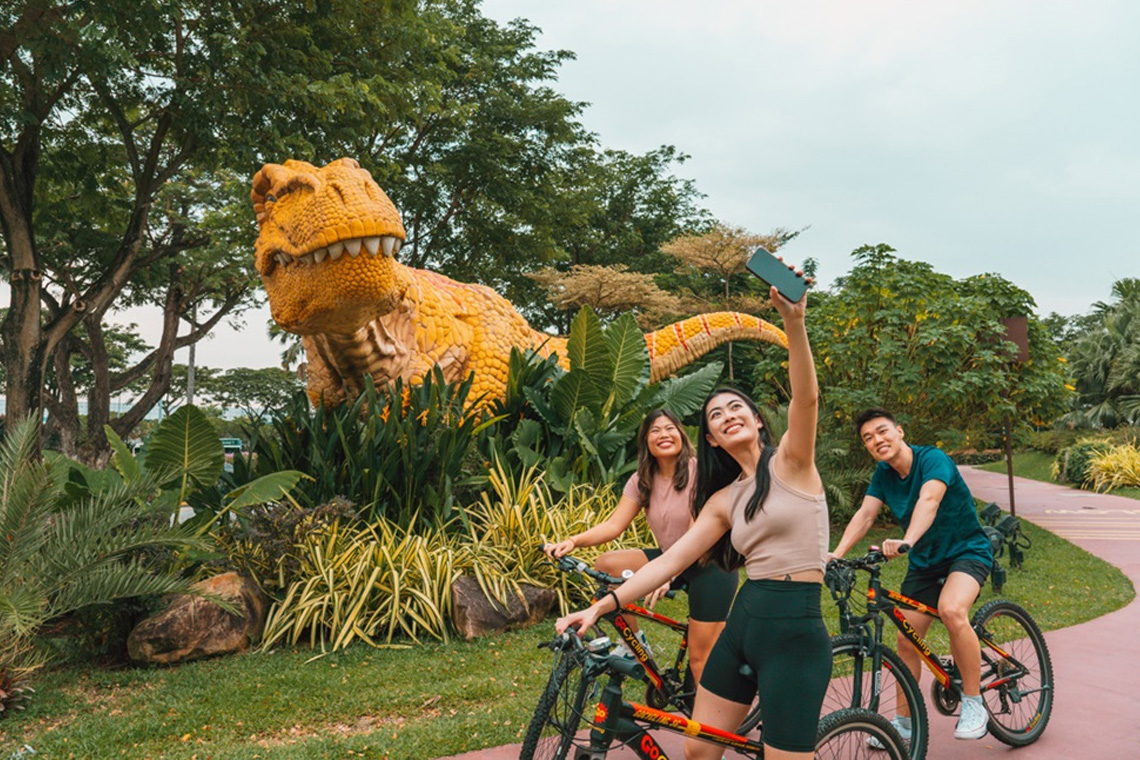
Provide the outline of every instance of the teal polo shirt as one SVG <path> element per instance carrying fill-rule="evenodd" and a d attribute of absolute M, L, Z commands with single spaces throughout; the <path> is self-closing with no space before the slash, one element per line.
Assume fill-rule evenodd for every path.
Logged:
<path fill-rule="evenodd" d="M 886 462 L 878 462 L 866 494 L 885 502 L 899 523 L 907 530 L 924 482 L 935 480 L 945 483 L 947 487 L 932 524 L 909 552 L 909 567 L 925 570 L 939 568 L 961 559 L 974 559 L 992 566 L 993 556 L 990 543 L 982 529 L 973 498 L 956 465 L 943 451 L 931 446 L 911 446 L 914 455 L 912 469 L 904 479 Z"/>

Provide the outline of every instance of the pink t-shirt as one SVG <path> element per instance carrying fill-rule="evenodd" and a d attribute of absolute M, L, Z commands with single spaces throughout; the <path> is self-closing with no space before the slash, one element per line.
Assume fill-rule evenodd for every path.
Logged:
<path fill-rule="evenodd" d="M 689 462 L 690 476 L 688 486 L 682 491 L 677 491 L 673 486 L 672 479 L 657 474 L 651 487 L 646 519 L 660 549 L 667 550 L 687 531 L 692 521 L 690 508 L 692 495 L 696 480 L 696 458 L 692 457 Z M 623 490 L 623 496 L 630 498 L 637 502 L 639 498 L 638 488 L 639 478 L 635 472 L 628 480 Z"/>

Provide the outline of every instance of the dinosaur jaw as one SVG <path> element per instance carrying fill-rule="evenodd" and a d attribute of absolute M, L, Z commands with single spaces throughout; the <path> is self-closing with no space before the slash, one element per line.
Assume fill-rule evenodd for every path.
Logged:
<path fill-rule="evenodd" d="M 276 249 L 258 247 L 255 259 L 269 298 L 273 319 L 285 330 L 298 334 L 333 333 L 350 334 L 369 321 L 393 310 L 402 298 L 407 277 L 402 266 L 393 258 L 403 240 L 389 235 L 347 239 L 299 255 Z"/>

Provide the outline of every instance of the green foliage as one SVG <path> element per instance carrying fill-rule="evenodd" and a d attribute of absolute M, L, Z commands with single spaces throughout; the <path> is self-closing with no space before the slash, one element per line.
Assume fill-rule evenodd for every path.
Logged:
<path fill-rule="evenodd" d="M 227 370 L 213 381 L 212 397 L 222 408 L 239 410 L 247 417 L 251 425 L 257 426 L 266 415 L 285 404 L 303 386 L 296 374 L 277 367 L 260 368 L 256 369 L 242 367 Z"/>
<path fill-rule="evenodd" d="M 617 498 L 611 489 L 582 484 L 574 486 L 559 500 L 553 495 L 541 471 L 534 466 L 518 477 L 499 464 L 489 472 L 489 488 L 481 493 L 479 502 L 469 507 L 461 540 L 460 568 L 475 577 L 488 597 L 504 601 L 523 583 L 554 588 L 559 594 L 560 607 L 564 612 L 590 602 L 593 588 L 556 570 L 541 550 L 542 545 L 583 531 L 603 521 L 616 506 Z M 655 545 L 644 519 L 639 518 L 623 533 L 605 546 L 604 550 L 647 547 Z M 591 563 L 604 547 L 588 547 L 575 551 L 575 556 Z"/>
<path fill-rule="evenodd" d="M 1134 442 L 1119 446 L 1114 446 L 1105 452 L 1094 455 L 1087 464 L 1087 475 L 1091 478 L 1094 490 L 1106 492 L 1121 488 L 1140 487 L 1140 450 Z"/>
<path fill-rule="evenodd" d="M 324 651 L 342 649 L 356 639 L 377 647 L 408 639 L 418 641 L 423 637 L 446 641 L 450 637 L 451 586 L 460 573 L 474 577 L 489 597 L 507 603 L 511 595 L 521 595 L 520 583 L 556 588 L 563 612 L 589 601 L 591 589 L 555 571 L 540 549 L 543 542 L 583 530 L 603 520 L 617 504 L 613 491 L 578 485 L 560 501 L 555 500 L 536 467 L 517 478 L 499 465 L 490 472 L 488 490 L 481 493 L 479 502 L 467 508 L 462 525 L 410 528 L 382 518 L 365 525 L 356 520 L 327 519 L 333 511 L 276 515 L 292 526 L 292 543 L 276 557 L 259 554 L 246 567 L 265 580 L 267 571 L 276 572 L 277 600 L 270 613 L 262 648 L 307 643 Z M 642 520 L 606 548 L 627 548 L 649 546 L 650 533 Z M 577 555 L 590 562 L 601 549 L 586 549 Z M 249 542 L 237 548 L 249 559 Z"/>
<path fill-rule="evenodd" d="M 189 505 L 195 510 L 195 515 L 186 525 L 201 535 L 224 514 L 232 512 L 239 518 L 248 507 L 278 499 L 289 493 L 305 475 L 299 471 L 284 469 L 270 472 L 259 478 L 247 478 L 239 485 L 231 488 L 224 477 L 224 456 L 221 442 L 212 423 L 199 408 L 188 404 L 161 421 L 149 438 L 144 451 L 137 458 L 109 426 L 105 431 L 113 451 L 110 465 L 124 483 L 131 484 L 143 481 L 152 482 L 159 492 L 153 498 L 153 507 L 174 517 L 182 505 Z M 85 469 L 86 481 L 107 477 Z"/>
<path fill-rule="evenodd" d="M 274 417 L 272 437 L 253 436 L 248 457 L 234 456 L 234 482 L 287 469 L 309 473 L 312 478 L 298 485 L 298 499 L 307 505 L 322 504 L 340 495 L 359 505 L 362 517 L 370 522 L 384 518 L 401 527 L 427 527 L 442 524 L 454 517 L 462 495 L 479 483 L 476 441 L 481 432 L 482 414 L 470 407 L 473 376 L 455 384 L 446 382 L 438 366 L 418 383 L 405 384 L 402 379 L 378 389 L 368 378 L 363 391 L 352 404 L 312 407 L 304 393 L 296 394 L 287 408 Z"/>
<path fill-rule="evenodd" d="M 549 485 L 560 493 L 568 493 L 575 483 L 613 484 L 637 465 L 630 445 L 645 414 L 663 406 L 683 417 L 699 408 L 708 392 L 715 386 L 722 366 L 710 364 L 689 374 L 649 385 L 650 361 L 644 338 L 634 318 L 627 314 L 604 327 L 592 309 L 584 306 L 573 320 L 568 341 L 569 371 L 562 371 L 553 361 L 527 357 L 516 351 L 511 358 L 506 398 L 492 405 L 497 422 L 488 441 L 488 458 L 500 457 L 516 476 L 543 460 Z"/>
<path fill-rule="evenodd" d="M 1093 475 L 1090 470 L 1090 463 L 1095 458 L 1110 451 L 1113 447 L 1110 443 L 1102 439 L 1083 439 L 1059 452 L 1055 461 L 1055 468 L 1058 479 L 1085 488 L 1093 483 Z"/>
<path fill-rule="evenodd" d="M 229 521 L 218 524 L 211 533 L 228 567 L 235 567 L 253 579 L 272 600 L 280 601 L 282 591 L 299 579 L 300 565 L 295 549 L 310 534 L 325 529 L 337 522 L 347 525 L 359 523 L 360 519 L 354 504 L 339 497 L 313 508 L 304 507 L 294 502 L 265 502 L 249 508 L 241 521 Z"/>
<path fill-rule="evenodd" d="M 1077 394 L 1072 411 L 1063 418 L 1065 425 L 1081 428 L 1105 428 L 1140 424 L 1140 279 L 1130 278 L 1115 282 L 1112 289 L 1114 303 L 1096 303 L 1094 312 L 1073 339 L 1069 354 L 1069 367 L 1075 382 Z"/>
<path fill-rule="evenodd" d="M 854 414 L 867 407 L 884 406 L 898 413 L 911 441 L 943 444 L 947 448 L 989 448 L 998 443 L 1005 418 L 1011 417 L 1018 428 L 1028 428 L 1030 421 L 1056 419 L 1067 403 L 1064 368 L 1044 326 L 1032 314 L 1033 301 L 1027 293 L 994 274 L 957 280 L 934 271 L 928 264 L 898 258 L 888 245 L 863 246 L 852 253 L 857 265 L 826 294 L 813 295 L 808 323 L 823 397 L 825 426 L 847 427 Z M 1012 364 L 1013 350 L 998 319 L 1012 315 L 1028 315 L 1029 360 Z M 755 397 L 786 398 L 785 370 L 768 356 Z"/>
<path fill-rule="evenodd" d="M 0 584 L 0 657 L 13 658 L 7 662 L 0 660 L 0 681 L 5 671 L 28 674 L 40 664 L 27 645 L 50 621 L 86 608 L 128 598 L 189 591 L 188 581 L 148 560 L 153 551 L 202 551 L 208 547 L 185 526 L 172 525 L 167 508 L 150 500 L 157 484 L 150 478 L 141 476 L 127 482 L 118 479 L 88 480 L 82 476 L 83 467 L 58 457 L 49 462 L 34 455 L 36 421 L 32 419 L 20 423 L 0 448 Z"/>
<path fill-rule="evenodd" d="M 431 530 L 418 534 L 382 519 L 370 525 L 342 525 L 338 522 L 320 527 L 306 535 L 294 550 L 300 563 L 297 580 L 287 587 L 282 601 L 271 607 L 261 647 L 265 650 L 282 643 L 294 645 L 303 640 L 323 650 L 339 650 L 358 639 L 372 645 L 391 644 L 397 636 L 419 641 L 421 636 L 447 641 L 452 582 L 456 579 L 454 550 L 444 533 Z"/>

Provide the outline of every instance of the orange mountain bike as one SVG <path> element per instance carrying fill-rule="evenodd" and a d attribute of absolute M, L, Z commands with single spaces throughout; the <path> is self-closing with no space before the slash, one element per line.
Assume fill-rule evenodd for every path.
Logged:
<path fill-rule="evenodd" d="M 643 664 L 623 656 L 609 654 L 581 641 L 574 631 L 567 631 L 548 645 L 555 653 L 553 670 L 528 727 L 519 760 L 604 760 L 611 749 L 627 746 L 642 760 L 669 760 L 669 756 L 653 734 L 656 729 L 679 733 L 731 749 L 746 757 L 763 758 L 764 746 L 758 741 L 643 704 L 625 701 L 621 695 L 625 679 L 648 681 Z M 848 708 L 826 715 L 819 723 L 815 756 L 827 760 L 908 760 L 906 744 L 886 718 L 866 708 Z M 588 734 L 579 728 L 584 724 L 589 728 Z M 608 650 L 608 642 L 600 648 Z"/>
<path fill-rule="evenodd" d="M 929 732 L 927 712 L 918 683 L 898 655 L 883 642 L 884 621 L 889 621 L 912 643 L 935 678 L 931 691 L 934 705 L 942 715 L 954 715 L 961 700 L 961 677 L 951 657 L 938 655 L 904 618 L 901 609 L 915 610 L 939 618 L 938 611 L 883 586 L 879 575 L 886 558 L 877 546 L 860 558 L 832 560 L 825 574 L 825 582 L 838 606 L 841 635 L 832 638 L 835 674 L 825 701 L 825 710 L 841 706 L 862 706 L 884 714 L 897 712 L 892 708 L 905 701 L 912 719 L 911 758 L 925 758 Z M 1042 632 L 1028 612 L 1012 601 L 997 599 L 984 604 L 974 615 L 971 622 L 982 648 L 981 691 L 989 717 L 988 730 L 998 740 L 1014 747 L 1033 743 L 1041 736 L 1050 718 L 1053 703 L 1054 683 L 1050 656 Z M 853 608 L 856 571 L 867 572 L 866 607 L 862 615 Z M 883 688 L 889 681 L 895 689 Z"/>

